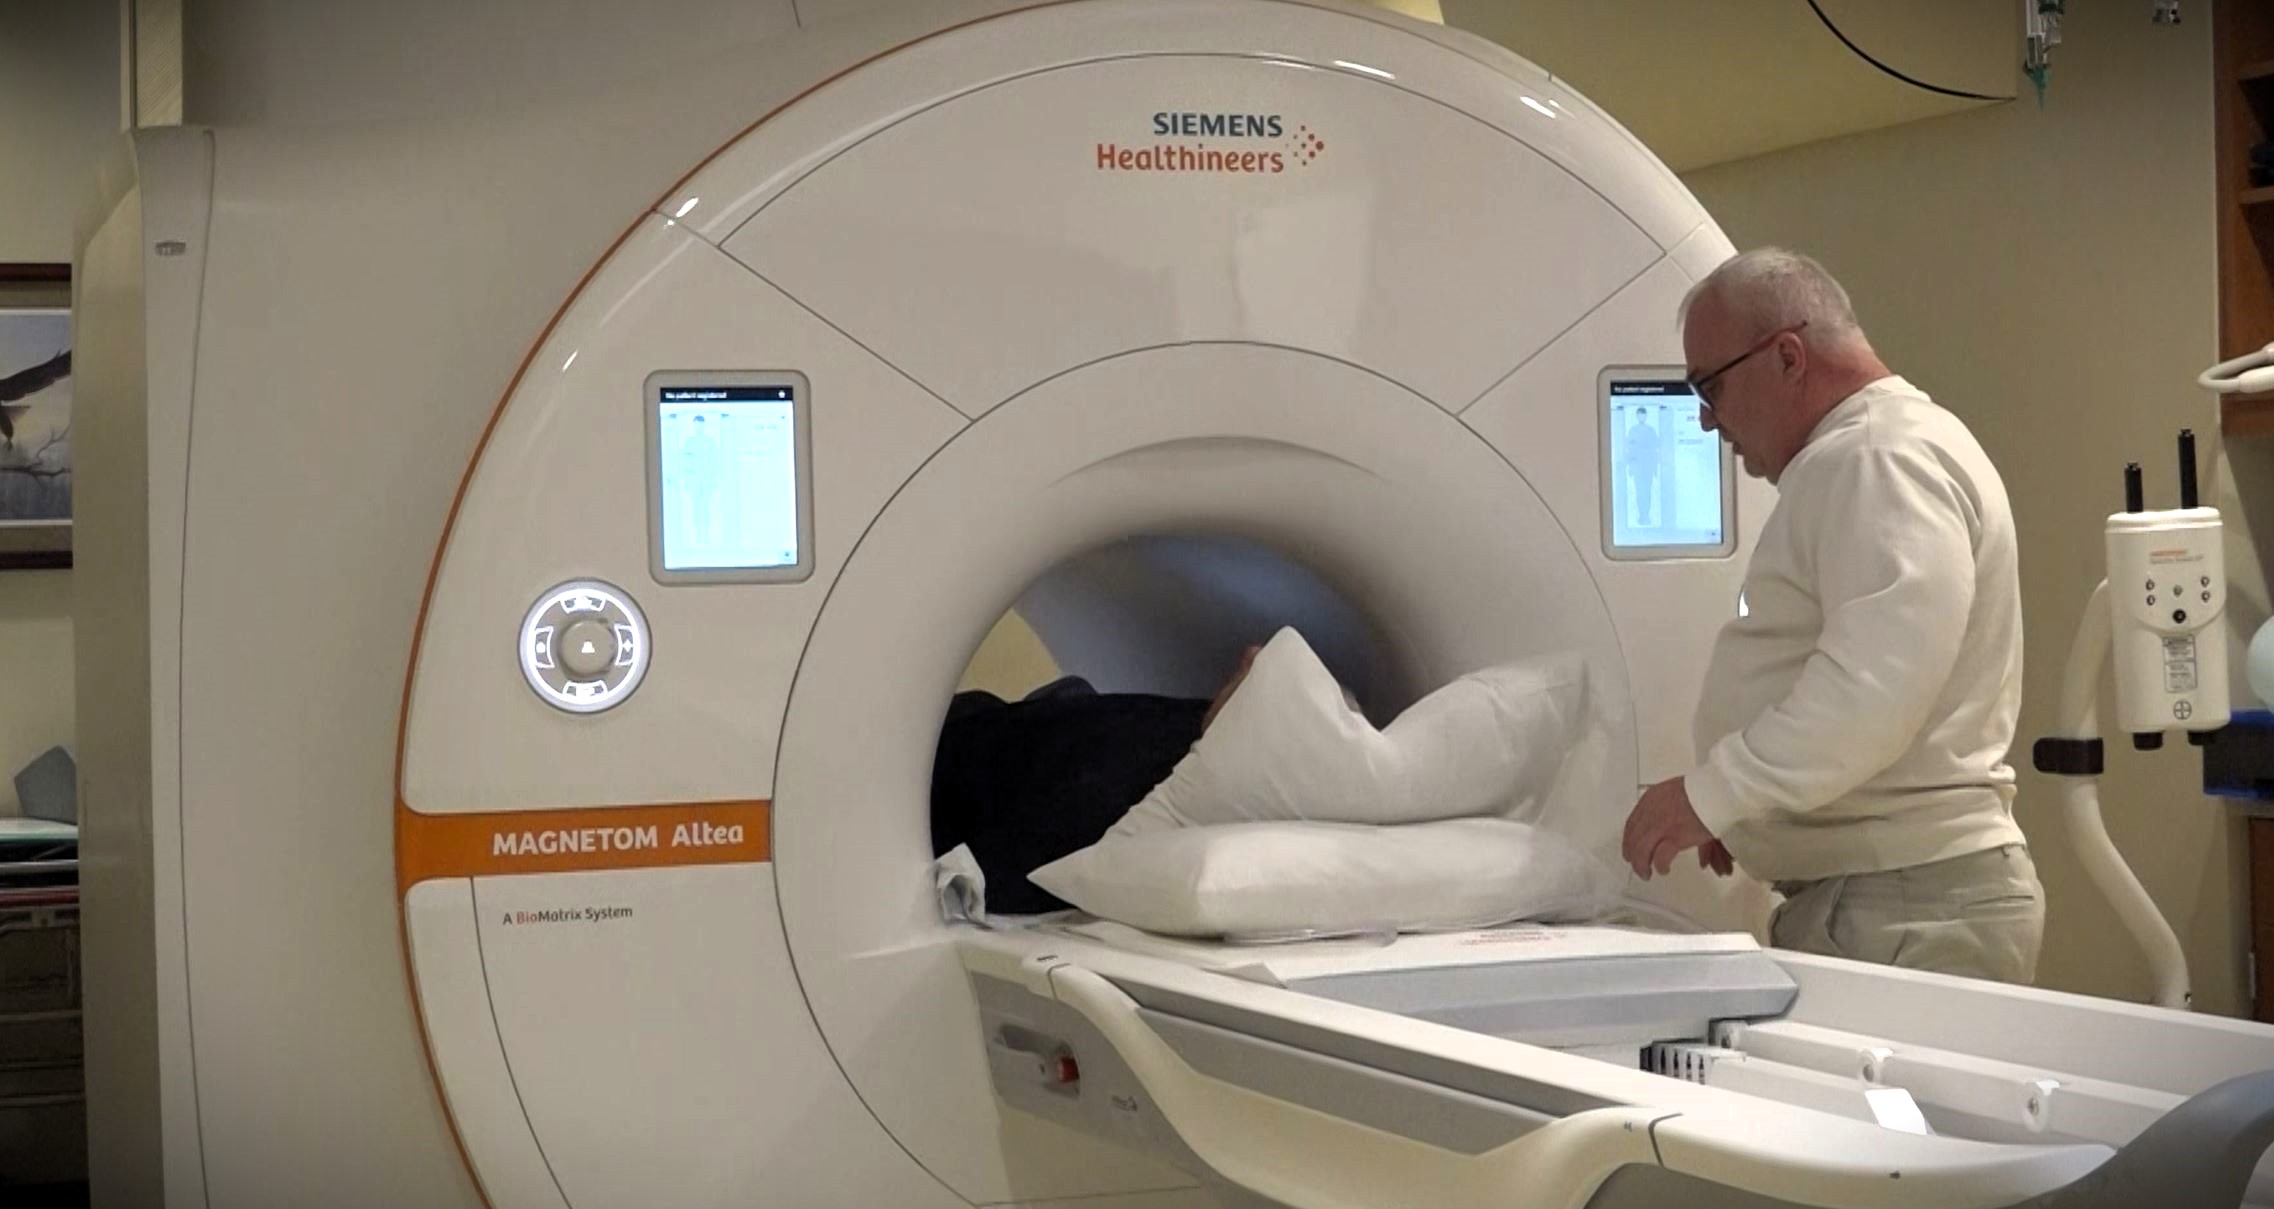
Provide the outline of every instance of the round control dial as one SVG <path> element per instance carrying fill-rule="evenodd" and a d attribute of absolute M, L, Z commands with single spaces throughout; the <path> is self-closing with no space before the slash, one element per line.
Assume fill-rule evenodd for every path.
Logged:
<path fill-rule="evenodd" d="M 591 713 L 608 709 L 630 695 L 644 675 L 650 652 L 645 618 L 627 594 L 604 582 L 585 580 L 562 584 L 546 593 L 530 608 L 519 630 L 519 659 L 525 678 L 536 693 L 549 704 L 568 712 Z"/>

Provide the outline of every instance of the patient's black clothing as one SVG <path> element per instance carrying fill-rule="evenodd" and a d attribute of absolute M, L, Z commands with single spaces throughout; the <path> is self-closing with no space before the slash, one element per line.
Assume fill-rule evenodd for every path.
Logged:
<path fill-rule="evenodd" d="M 1093 843 L 1160 782 L 1200 737 L 1209 701 L 1140 694 L 1100 694 L 1084 681 L 1067 677 L 1012 703 L 982 691 L 954 696 L 935 757 L 932 784 L 932 827 L 935 856 L 967 843 L 986 878 L 986 906 L 990 912 L 1021 915 L 1061 909 L 1069 905 L 1027 881 L 1026 873 Z"/>

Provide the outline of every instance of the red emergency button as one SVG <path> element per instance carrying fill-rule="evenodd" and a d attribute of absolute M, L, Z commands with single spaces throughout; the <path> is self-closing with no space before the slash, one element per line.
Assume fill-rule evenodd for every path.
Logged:
<path fill-rule="evenodd" d="M 1078 1082 L 1080 1077 L 1078 1065 L 1074 1057 L 1069 1054 L 1061 1054 L 1055 1060 L 1053 1067 L 1054 1078 L 1059 1084 L 1068 1085 Z"/>

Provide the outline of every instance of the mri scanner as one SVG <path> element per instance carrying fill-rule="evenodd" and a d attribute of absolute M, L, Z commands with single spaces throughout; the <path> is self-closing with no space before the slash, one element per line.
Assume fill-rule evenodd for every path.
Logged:
<path fill-rule="evenodd" d="M 122 148 L 81 236 L 79 561 L 91 1153 L 98 1205 L 1087 1206 L 1960 1206 L 2232 1203 L 2274 1129 L 2274 1032 L 2252 1024 L 1768 951 L 1743 934 L 1742 903 L 1693 876 L 1664 900 L 1715 931 L 1529 927 L 1256 947 L 1174 941 L 1091 920 L 950 925 L 933 897 L 925 789 L 943 711 L 981 637 L 1015 607 L 1062 666 L 1111 690 L 1207 694 L 1238 646 L 1293 621 L 1381 717 L 1464 670 L 1549 651 L 1581 651 L 1596 681 L 1564 825 L 1611 840 L 1639 785 L 1683 770 L 1702 665 L 1771 500 L 1708 442 L 1669 456 L 1688 479 L 1647 518 L 1619 490 L 1620 438 L 1639 397 L 1686 419 L 1674 305 L 1731 246 L 1674 176 L 1606 115 L 1541 70 L 1480 41 L 1369 10 L 1277 1 L 1081 0 L 1013 8 L 921 5 L 751 48 L 719 47 L 644 89 L 418 127 L 148 131 Z"/>

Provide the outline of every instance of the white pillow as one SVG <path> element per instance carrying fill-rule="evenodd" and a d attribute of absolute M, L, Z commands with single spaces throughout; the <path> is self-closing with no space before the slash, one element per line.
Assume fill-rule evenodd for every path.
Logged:
<path fill-rule="evenodd" d="M 1425 931 L 1485 926 L 1518 920 L 1587 919 L 1622 891 L 1624 878 L 1568 840 L 1533 825 L 1498 819 L 1462 819 L 1391 827 L 1293 822 L 1226 824 L 1109 837 L 1028 874 L 1031 881 L 1090 914 L 1160 934 L 1261 939 L 1276 933 L 1344 933 L 1369 930 Z"/>
<path fill-rule="evenodd" d="M 1275 633 L 1204 735 L 1164 781 L 1128 812 L 1109 834 L 1131 835 L 1164 828 L 1247 821 L 1293 821 L 1394 824 L 1514 813 L 1547 793 L 1582 723 L 1586 700 L 1585 664 L 1575 653 L 1497 666 L 1460 677 L 1415 703 L 1381 731 L 1348 704 L 1332 674 L 1294 629 Z"/>

